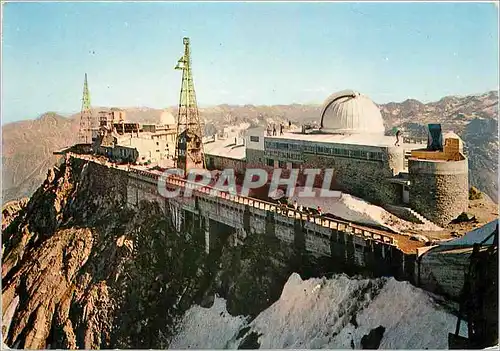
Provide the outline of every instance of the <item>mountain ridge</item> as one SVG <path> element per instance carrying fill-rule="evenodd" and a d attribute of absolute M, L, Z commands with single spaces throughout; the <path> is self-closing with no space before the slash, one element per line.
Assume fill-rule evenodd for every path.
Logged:
<path fill-rule="evenodd" d="M 206 105 L 199 105 L 199 109 L 209 109 L 221 107 L 231 108 L 248 107 L 255 107 L 259 108 L 264 107 L 272 107 L 305 106 L 315 106 L 320 107 L 323 103 L 299 103 L 293 102 L 288 104 L 236 104 L 226 103 Z M 437 100 L 427 102 L 423 102 L 415 98 L 410 98 L 410 97 L 400 101 L 392 101 L 384 103 L 378 103 L 374 101 L 377 106 L 383 106 L 395 104 L 403 104 L 409 101 L 415 101 L 423 105 L 429 104 L 433 104 L 448 100 L 450 98 L 456 98 L 460 99 L 469 97 L 478 97 L 486 95 L 496 95 L 498 100 L 498 91 L 494 90 L 491 90 L 484 93 L 477 93 L 465 95 L 447 95 Z M 127 106 L 123 107 L 115 106 L 111 107 L 105 106 L 95 106 L 91 109 L 96 111 L 103 110 L 108 110 L 112 108 L 116 108 L 126 110 L 133 110 L 133 109 L 149 111 L 150 110 L 156 110 L 161 111 L 165 109 L 168 110 L 177 110 L 177 104 L 163 108 L 146 106 Z M 40 114 L 36 117 L 13 121 L 5 124 L 5 125 L 38 119 L 47 114 L 55 114 L 61 117 L 71 119 L 78 117 L 80 113 L 78 112 L 61 112 L 47 111 Z"/>

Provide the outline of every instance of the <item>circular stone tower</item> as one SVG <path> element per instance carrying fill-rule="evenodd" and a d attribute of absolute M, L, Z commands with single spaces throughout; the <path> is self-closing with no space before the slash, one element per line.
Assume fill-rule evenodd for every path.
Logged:
<path fill-rule="evenodd" d="M 410 185 L 410 207 L 438 225 L 445 225 L 462 213 L 468 210 L 468 161 L 463 152 L 463 142 L 454 134 L 445 135 L 445 143 L 443 151 L 437 151 L 418 150 L 412 151 L 412 155 L 408 162 L 408 166 Z"/>

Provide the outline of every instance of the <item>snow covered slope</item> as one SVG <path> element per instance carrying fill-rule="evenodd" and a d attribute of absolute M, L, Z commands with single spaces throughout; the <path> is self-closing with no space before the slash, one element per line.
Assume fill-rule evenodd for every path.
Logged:
<path fill-rule="evenodd" d="M 363 224 L 374 225 L 387 228 L 397 232 L 403 232 L 412 229 L 416 229 L 430 231 L 438 231 L 443 229 L 433 224 L 417 224 L 409 222 L 395 216 L 381 207 L 372 204 L 358 197 L 345 193 L 339 193 L 340 196 L 334 197 L 327 197 L 321 196 L 321 189 L 317 188 L 311 189 L 315 196 L 306 197 L 299 195 L 304 191 L 304 187 L 296 187 L 292 196 L 288 198 L 289 204 L 293 206 L 293 201 L 297 199 L 297 204 L 307 207 L 314 208 L 321 207 L 323 212 L 332 214 L 345 220 Z M 277 199 L 284 197 L 286 193 L 279 189 L 272 193 L 272 198 Z"/>
<path fill-rule="evenodd" d="M 349 349 L 353 348 L 360 349 L 362 342 L 371 331 L 378 327 L 379 337 L 374 337 L 375 342 L 382 349 L 443 349 L 447 348 L 448 333 L 453 332 L 457 318 L 437 302 L 432 295 L 405 282 L 399 282 L 392 278 L 368 279 L 353 279 L 343 275 L 337 275 L 330 278 L 302 280 L 299 275 L 294 273 L 290 277 L 284 288 L 280 299 L 250 322 L 244 316 L 233 317 L 228 314 L 225 307 L 225 300 L 217 297 L 212 308 L 193 307 L 187 312 L 180 326 L 178 333 L 171 343 L 169 348 L 180 349 L 218 349 L 225 348 L 236 349 L 243 341 L 253 336 L 261 349 L 290 348 L 299 349 L 314 348 Z M 466 331 L 462 330 L 461 335 L 466 335 Z"/>

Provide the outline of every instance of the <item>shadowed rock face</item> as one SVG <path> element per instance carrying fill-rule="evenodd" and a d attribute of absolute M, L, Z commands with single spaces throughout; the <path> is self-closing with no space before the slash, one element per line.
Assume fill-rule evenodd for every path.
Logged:
<path fill-rule="evenodd" d="M 368 334 L 362 337 L 361 342 L 361 348 L 364 349 L 378 349 L 379 347 L 385 331 L 385 327 L 381 326 L 371 330 Z"/>
<path fill-rule="evenodd" d="M 3 252 L 2 272 L 3 340 L 8 346 L 33 349 L 50 348 L 76 349 L 117 348 L 166 348 L 174 332 L 178 318 L 194 303 L 211 306 L 215 292 L 228 299 L 229 313 L 254 316 L 277 300 L 287 277 L 294 268 L 293 249 L 277 242 L 269 243 L 260 235 L 245 239 L 242 246 L 234 247 L 230 245 L 233 234 L 223 241 L 218 255 L 205 255 L 203 241 L 194 239 L 201 233 L 180 234 L 174 231 L 168 215 L 164 215 L 156 203 L 142 202 L 137 210 L 126 207 L 126 191 L 127 179 L 115 170 L 73 159 L 52 169 L 42 185 L 25 205 L 12 212 L 11 222 L 2 234 Z"/>
<path fill-rule="evenodd" d="M 170 223 L 157 206 L 150 203 L 143 203 L 137 211 L 128 210 L 125 206 L 126 178 L 118 176 L 114 171 L 74 161 L 54 170 L 3 234 L 4 254 L 2 269 L 2 300 L 4 311 L 10 310 L 11 317 L 4 314 L 3 324 L 6 345 L 33 349 L 52 347 L 64 348 L 143 347 L 159 347 L 170 331 L 164 326 L 172 326 L 176 315 L 191 305 L 198 291 L 204 266 L 199 250 L 204 249 L 189 244 L 171 228 Z"/>
<path fill-rule="evenodd" d="M 5 230 L 10 224 L 17 216 L 21 210 L 27 203 L 29 199 L 27 198 L 21 198 L 23 199 L 17 201 L 15 200 L 7 203 L 2 206 L 2 230 Z"/>

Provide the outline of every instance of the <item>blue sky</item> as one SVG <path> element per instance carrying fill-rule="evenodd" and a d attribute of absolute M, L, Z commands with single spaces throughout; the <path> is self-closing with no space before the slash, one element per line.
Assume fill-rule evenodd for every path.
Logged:
<path fill-rule="evenodd" d="M 92 104 L 96 106 L 145 106 L 159 108 L 177 105 L 181 72 L 173 69 L 183 51 L 182 36 L 191 37 L 194 80 L 199 104 L 203 106 L 225 103 L 234 104 L 266 104 L 321 103 L 330 93 L 348 88 L 367 94 L 378 103 L 414 98 L 424 101 L 437 100 L 446 95 L 480 93 L 498 88 L 498 8 L 491 3 L 170 3 L 111 2 L 107 3 L 8 3 L 3 5 L 2 100 L 2 123 L 35 117 L 46 111 L 75 112 L 80 109 L 84 72 L 88 73 Z"/>

